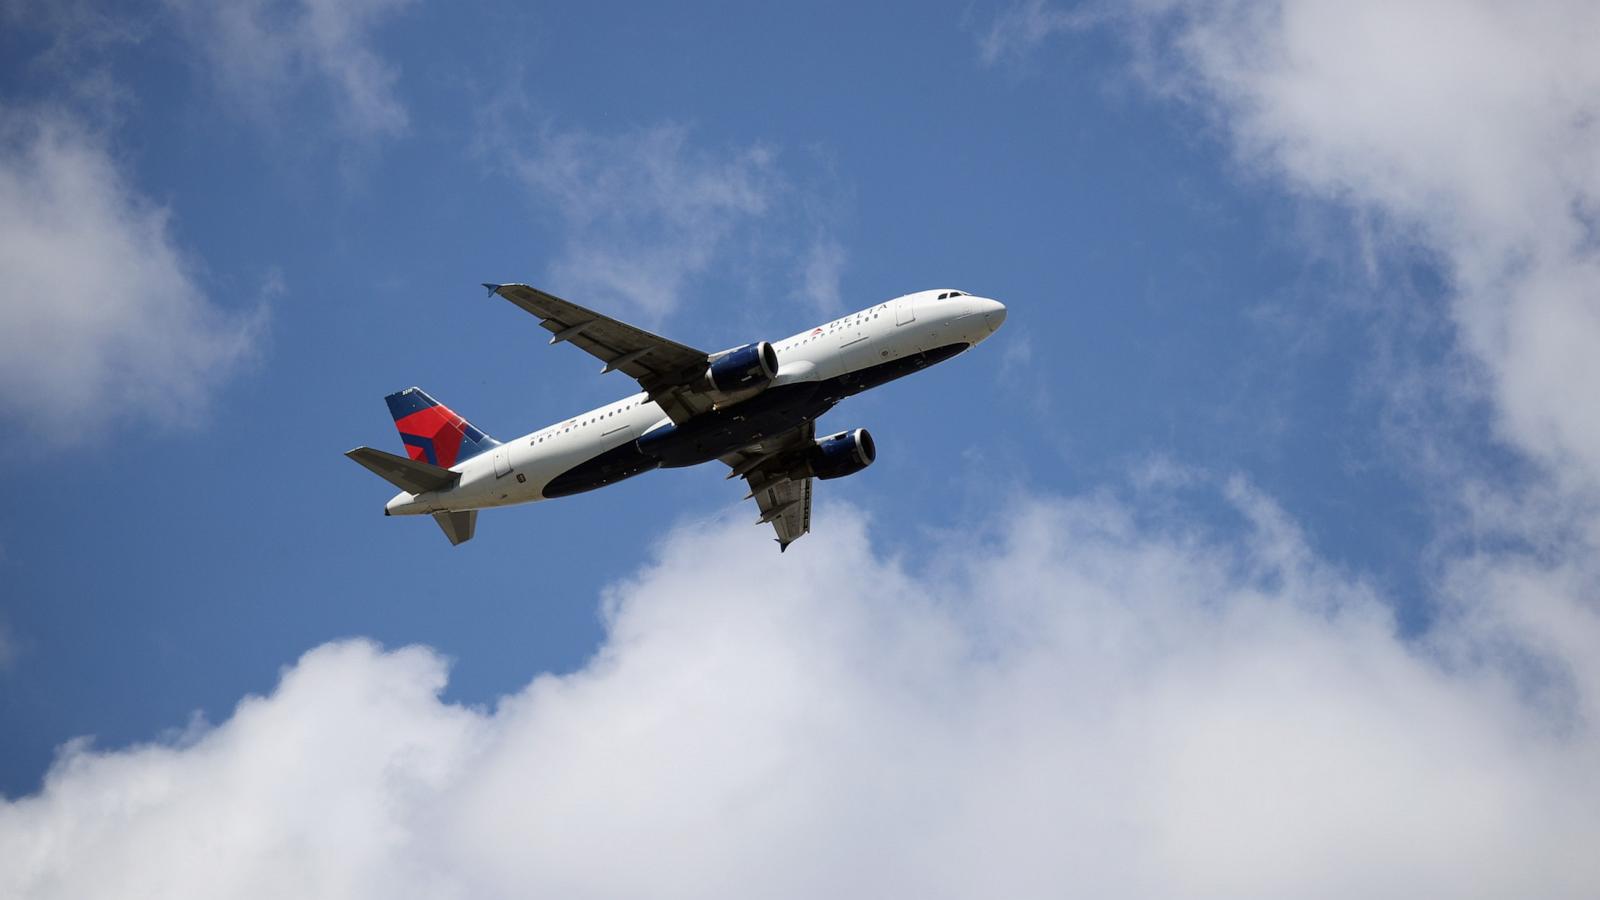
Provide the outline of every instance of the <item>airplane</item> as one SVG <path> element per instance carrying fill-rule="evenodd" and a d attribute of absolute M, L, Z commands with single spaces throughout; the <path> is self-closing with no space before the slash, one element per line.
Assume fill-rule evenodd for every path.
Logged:
<path fill-rule="evenodd" d="M 901 296 L 772 343 L 761 340 L 711 354 L 685 346 L 526 285 L 484 283 L 485 288 L 536 316 L 554 344 L 568 343 L 603 361 L 602 374 L 619 371 L 638 381 L 639 392 L 507 442 L 497 441 L 416 386 L 385 397 L 408 456 L 361 446 L 345 454 L 401 490 L 385 505 L 385 516 L 432 515 L 453 546 L 473 538 L 478 510 L 564 497 L 600 488 L 654 469 L 685 467 L 719 459 L 730 468 L 726 478 L 744 478 L 761 512 L 757 524 L 772 524 L 781 552 L 811 529 L 812 482 L 852 475 L 876 459 L 875 441 L 864 427 L 816 437 L 815 421 L 843 399 L 954 357 L 991 336 L 1006 319 L 1004 304 L 954 289 L 927 290 Z"/>

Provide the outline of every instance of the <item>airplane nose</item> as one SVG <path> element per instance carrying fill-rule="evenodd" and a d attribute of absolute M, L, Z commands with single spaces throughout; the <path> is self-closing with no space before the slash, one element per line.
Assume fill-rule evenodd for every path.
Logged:
<path fill-rule="evenodd" d="M 1007 311 L 1005 306 L 998 301 L 986 300 L 984 314 L 985 321 L 991 333 L 996 332 L 1006 319 Z"/>

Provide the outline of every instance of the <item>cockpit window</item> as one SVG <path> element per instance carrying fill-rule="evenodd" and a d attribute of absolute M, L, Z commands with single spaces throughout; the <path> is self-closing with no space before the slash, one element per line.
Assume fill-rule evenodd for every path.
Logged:
<path fill-rule="evenodd" d="M 940 293 L 936 299 L 940 300 L 957 297 L 966 296 L 965 292 L 957 291 L 950 291 L 948 292 Z"/>

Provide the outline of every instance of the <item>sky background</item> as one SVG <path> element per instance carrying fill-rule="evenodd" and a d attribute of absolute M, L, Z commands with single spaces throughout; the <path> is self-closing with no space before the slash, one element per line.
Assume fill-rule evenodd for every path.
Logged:
<path fill-rule="evenodd" d="M 207 888 L 228 895 L 810 894 L 1050 895 L 1067 878 L 1098 895 L 1594 894 L 1600 821 L 1600 406 L 1600 161 L 1600 16 L 1591 4 L 1208 2 L 538 7 L 489 3 L 172 0 L 164 4 L 0 3 L 0 405 L 8 479 L 0 543 L 0 856 L 22 861 L 0 883 L 22 897 Z M 431 522 L 382 518 L 390 487 L 340 456 L 358 444 L 401 450 L 381 397 L 413 383 L 504 439 L 632 392 L 478 284 L 523 281 L 701 348 L 776 338 L 906 292 L 952 286 L 1007 303 L 1007 327 L 972 353 L 841 405 L 822 426 L 870 428 L 880 457 L 865 473 L 820 486 L 811 535 L 782 556 L 716 468 L 655 472 L 594 494 L 482 514 L 474 541 L 452 549 Z"/>

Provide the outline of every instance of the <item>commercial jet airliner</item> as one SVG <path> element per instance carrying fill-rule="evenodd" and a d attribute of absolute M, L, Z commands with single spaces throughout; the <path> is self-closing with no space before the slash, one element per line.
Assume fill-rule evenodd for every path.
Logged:
<path fill-rule="evenodd" d="M 602 374 L 619 370 L 637 381 L 642 391 L 508 442 L 496 441 L 416 386 L 385 398 L 409 455 L 405 457 L 362 446 L 345 454 L 401 489 L 385 506 L 385 515 L 432 515 L 453 545 L 472 538 L 480 509 L 546 500 L 596 489 L 653 469 L 690 466 L 718 459 L 731 468 L 727 478 L 743 477 L 761 512 L 757 524 L 772 524 L 781 551 L 811 529 L 812 482 L 852 475 L 875 461 L 875 442 L 864 427 L 816 438 L 814 421 L 843 399 L 955 356 L 994 334 L 1007 316 L 1003 304 L 956 290 L 931 290 L 905 295 L 773 343 L 761 341 L 710 354 L 655 335 L 523 284 L 484 284 L 486 288 L 536 316 L 551 335 L 550 344 L 569 343 L 603 361 Z"/>

